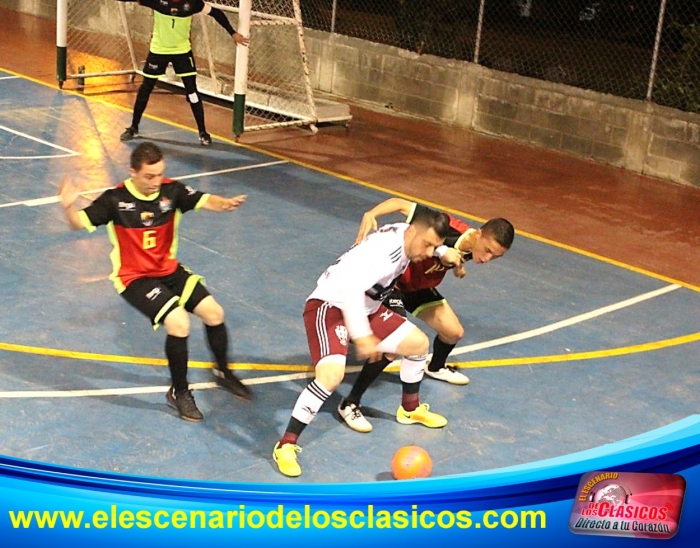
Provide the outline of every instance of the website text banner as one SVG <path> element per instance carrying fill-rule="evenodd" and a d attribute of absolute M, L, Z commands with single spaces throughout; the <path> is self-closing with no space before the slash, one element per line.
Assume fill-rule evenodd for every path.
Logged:
<path fill-rule="evenodd" d="M 692 416 L 658 430 L 592 450 L 525 465 L 469 474 L 419 480 L 337 484 L 286 484 L 220 483 L 130 476 L 69 468 L 0 456 L 0 531 L 3 547 L 52 545 L 137 547 L 165 543 L 170 546 L 228 546 L 269 545 L 284 542 L 309 547 L 359 543 L 363 546 L 424 545 L 451 542 L 475 546 L 538 546 L 552 542 L 565 542 L 567 546 L 619 546 L 621 542 L 646 543 L 657 540 L 573 534 L 568 527 L 582 477 L 593 472 L 676 474 L 683 478 L 687 487 L 676 533 L 663 546 L 695 546 L 700 533 L 700 433 L 700 416 Z"/>

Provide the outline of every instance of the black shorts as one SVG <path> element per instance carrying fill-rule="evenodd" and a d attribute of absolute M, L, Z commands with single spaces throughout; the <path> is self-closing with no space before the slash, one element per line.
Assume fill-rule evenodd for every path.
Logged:
<path fill-rule="evenodd" d="M 434 288 L 428 288 L 409 293 L 403 293 L 395 288 L 383 304 L 396 313 L 405 317 L 408 312 L 415 315 L 425 308 L 445 302 L 445 298 Z"/>
<path fill-rule="evenodd" d="M 130 304 L 150 319 L 154 327 L 158 326 L 172 310 L 179 306 L 183 306 L 189 312 L 193 312 L 194 308 L 210 294 L 205 286 L 203 277 L 195 274 L 180 264 L 174 273 L 165 277 L 153 278 L 146 277 L 135 280 L 120 294 Z"/>
<path fill-rule="evenodd" d="M 146 77 L 156 78 L 165 74 L 168 64 L 172 63 L 175 74 L 180 77 L 190 75 L 196 75 L 196 65 L 191 51 L 183 54 L 157 54 L 149 51 L 148 56 L 144 65 L 143 72 Z"/>

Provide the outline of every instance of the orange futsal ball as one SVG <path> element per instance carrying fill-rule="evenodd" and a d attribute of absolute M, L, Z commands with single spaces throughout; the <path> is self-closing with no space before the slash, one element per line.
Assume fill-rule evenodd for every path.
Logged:
<path fill-rule="evenodd" d="M 391 465 L 393 476 L 396 480 L 403 479 L 427 478 L 430 474 L 432 469 L 432 460 L 429 454 L 423 448 L 416 446 L 406 446 L 399 449 L 395 454 L 392 460 Z"/>

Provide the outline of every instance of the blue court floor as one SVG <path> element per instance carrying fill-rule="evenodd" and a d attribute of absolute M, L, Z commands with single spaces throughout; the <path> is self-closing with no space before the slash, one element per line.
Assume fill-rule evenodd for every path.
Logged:
<path fill-rule="evenodd" d="M 156 331 L 117 295 L 108 279 L 110 242 L 103 228 L 92 234 L 70 232 L 55 198 L 60 177 L 69 174 L 93 195 L 125 178 L 132 144 L 119 142 L 119 133 L 129 122 L 130 112 L 0 71 L 0 291 L 0 453 L 13 457 L 126 474 L 246 482 L 338 482 L 387 480 L 392 455 L 401 445 L 420 444 L 432 454 L 434 477 L 527 463 L 589 449 L 650 431 L 696 413 L 700 381 L 700 295 L 697 288 L 650 275 L 520 232 L 506 257 L 486 265 L 469 265 L 466 279 L 447 277 L 440 289 L 462 320 L 467 333 L 450 359 L 471 377 L 470 386 L 457 387 L 425 379 L 421 398 L 450 420 L 441 431 L 397 424 L 394 415 L 401 398 L 398 376 L 388 372 L 368 392 L 363 403 L 375 428 L 371 434 L 355 434 L 336 417 L 335 407 L 354 379 L 352 372 L 301 437 L 303 475 L 296 481 L 280 476 L 269 456 L 311 371 L 301 315 L 304 302 L 322 271 L 353 243 L 363 212 L 389 196 L 383 191 L 221 140 L 208 149 L 200 148 L 192 131 L 146 117 L 140 132 L 164 148 L 168 174 L 201 190 L 223 195 L 248 194 L 248 201 L 234 213 L 196 212 L 183 216 L 179 259 L 206 278 L 208 288 L 226 310 L 232 343 L 232 365 L 256 393 L 254 402 L 241 402 L 213 385 L 203 330 L 194 320 L 190 344 L 190 379 L 206 421 L 196 425 L 179 420 L 164 400 L 169 378 L 163 357 L 164 331 Z M 478 227 L 470 212 L 449 210 Z"/>

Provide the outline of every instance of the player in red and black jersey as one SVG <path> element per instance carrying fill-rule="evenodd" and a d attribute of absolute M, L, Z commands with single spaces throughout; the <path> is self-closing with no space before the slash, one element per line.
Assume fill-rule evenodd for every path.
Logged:
<path fill-rule="evenodd" d="M 411 263 L 406 271 L 397 281 L 395 289 L 384 302 L 387 307 L 402 315 L 408 312 L 421 319 L 437 332 L 433 344 L 433 355 L 425 370 L 427 376 L 453 384 L 464 385 L 469 383 L 469 378 L 453 367 L 446 365 L 447 357 L 464 335 L 464 329 L 453 309 L 436 288 L 450 269 L 460 279 L 466 275 L 465 262 L 470 261 L 482 264 L 503 256 L 512 245 L 514 230 L 510 222 L 501 218 L 492 219 L 476 230 L 448 214 L 450 221 L 450 231 L 443 246 L 437 249 L 434 256 L 417 263 Z M 390 363 L 390 358 L 385 355 L 377 362 L 365 363 L 348 397 L 341 401 L 338 410 L 340 415 L 350 427 L 357 430 L 354 425 L 364 423 L 360 409 L 360 399 L 366 390 Z M 399 198 L 391 198 L 379 204 L 364 214 L 356 242 L 362 241 L 370 231 L 377 229 L 377 217 L 397 212 L 404 213 L 409 221 L 424 206 Z"/>
<path fill-rule="evenodd" d="M 59 197 L 71 229 L 92 231 L 105 224 L 114 247 L 111 257 L 113 268 L 110 278 L 121 296 L 150 319 L 155 329 L 162 323 L 167 331 L 165 350 L 173 384 L 167 394 L 167 400 L 185 420 L 199 422 L 204 418 L 197 408 L 187 380 L 188 347 L 187 340 L 190 330 L 189 312 L 199 317 L 205 325 L 208 342 L 216 362 L 213 372 L 219 384 L 236 395 L 249 399 L 251 395 L 248 389 L 228 368 L 228 338 L 223 309 L 207 290 L 202 278 L 180 264 L 176 258 L 179 220 L 184 212 L 202 209 L 219 212 L 236 210 L 245 200 L 245 194 L 229 198 L 203 193 L 181 183 L 164 177 L 165 163 L 161 150 L 154 143 L 144 142 L 135 148 L 131 155 L 130 178 L 103 193 L 91 204 L 79 211 L 75 205 L 80 195 L 77 187 L 68 176 L 60 182 Z"/>

